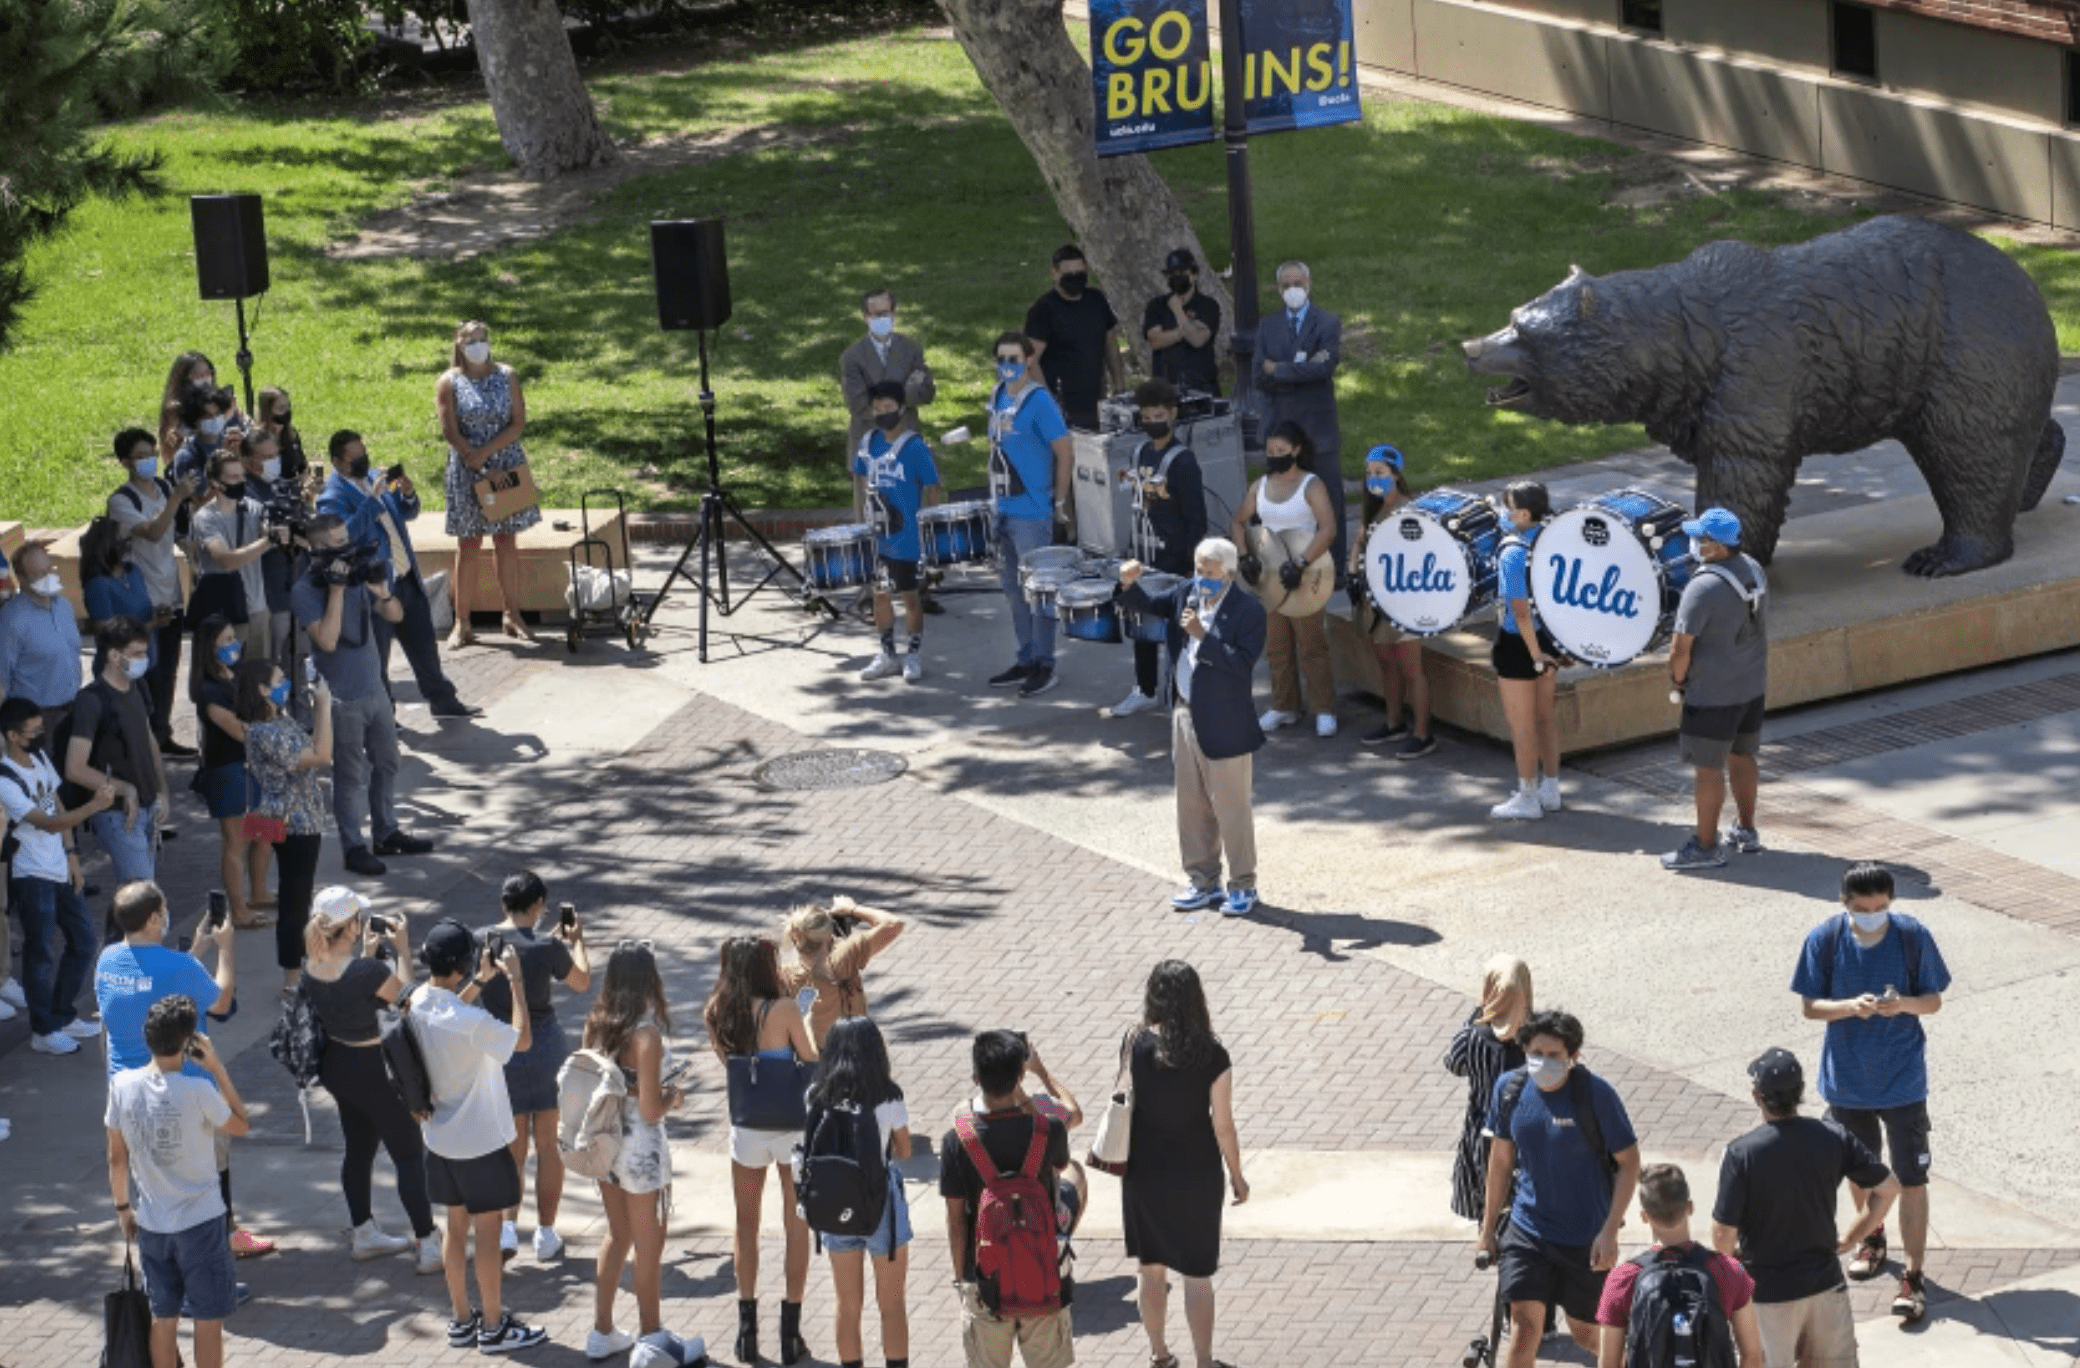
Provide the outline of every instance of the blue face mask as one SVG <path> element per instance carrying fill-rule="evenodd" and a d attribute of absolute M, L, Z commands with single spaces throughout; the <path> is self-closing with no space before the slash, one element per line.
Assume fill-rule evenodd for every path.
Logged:
<path fill-rule="evenodd" d="M 1007 385 L 1014 384 L 1024 375 L 1026 367 L 1023 362 L 1012 362 L 999 360 L 996 368 L 1000 379 Z"/>
<path fill-rule="evenodd" d="M 242 654 L 242 645 L 237 642 L 229 642 L 216 647 L 215 656 L 223 665 L 230 666 L 235 665 L 239 660 Z"/>
<path fill-rule="evenodd" d="M 291 689 L 288 680 L 281 680 L 274 684 L 268 691 L 268 696 L 271 702 L 278 708 L 285 707 L 289 701 Z"/>
<path fill-rule="evenodd" d="M 877 338 L 886 338 L 892 334 L 894 327 L 894 319 L 892 314 L 868 317 L 868 326 L 870 333 Z"/>
<path fill-rule="evenodd" d="M 1224 577 L 1212 577 L 1200 575 L 1195 578 L 1195 586 L 1201 597 L 1210 599 L 1219 595 L 1222 591 L 1226 582 Z"/>
<path fill-rule="evenodd" d="M 1396 486 L 1394 480 L 1390 477 L 1377 477 L 1367 476 L 1365 483 L 1366 489 L 1373 495 L 1384 498 L 1389 497 L 1396 492 Z"/>
<path fill-rule="evenodd" d="M 138 462 L 132 467 L 136 476 L 149 480 L 155 478 L 158 472 L 158 461 L 156 457 Z"/>

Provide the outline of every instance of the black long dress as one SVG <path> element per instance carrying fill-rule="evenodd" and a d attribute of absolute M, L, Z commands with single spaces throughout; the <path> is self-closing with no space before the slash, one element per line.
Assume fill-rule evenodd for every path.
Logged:
<path fill-rule="evenodd" d="M 1478 1008 L 1456 1032 L 1443 1061 L 1450 1073 L 1469 1079 L 1468 1104 L 1457 1149 L 1452 1178 L 1451 1209 L 1461 1217 L 1478 1221 L 1483 1216 L 1489 1141 L 1482 1133 L 1496 1080 L 1525 1063 L 1525 1053 L 1515 1041 L 1501 1041 L 1490 1027 L 1477 1022 Z"/>
<path fill-rule="evenodd" d="M 1216 1080 L 1231 1069 L 1229 1054 L 1215 1041 L 1206 1059 L 1193 1069 L 1171 1069 L 1157 1063 L 1158 1036 L 1143 1029 L 1134 1039 L 1130 1065 L 1134 1102 L 1129 1159 L 1122 1192 L 1126 1252 L 1140 1263 L 1164 1266 L 1188 1277 L 1211 1277 L 1218 1269 L 1222 1217 L 1227 1198 L 1224 1166 L 1212 1120 L 1210 1093 Z"/>

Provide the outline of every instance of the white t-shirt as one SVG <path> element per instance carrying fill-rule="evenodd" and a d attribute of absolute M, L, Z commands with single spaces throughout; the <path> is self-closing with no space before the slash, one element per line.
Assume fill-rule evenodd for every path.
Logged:
<path fill-rule="evenodd" d="M 518 1046 L 519 1032 L 480 1007 L 463 1002 L 455 992 L 429 984 L 413 995 L 408 1015 L 423 1052 L 435 1100 L 434 1115 L 422 1124 L 427 1149 L 449 1159 L 475 1159 L 510 1145 L 517 1135 L 502 1067 Z"/>
<path fill-rule="evenodd" d="M 122 1133 L 129 1152 L 129 1166 L 136 1192 L 135 1213 L 140 1228 L 160 1234 L 176 1234 L 225 1214 L 216 1158 L 216 1134 L 232 1117 L 231 1107 L 210 1079 L 163 1071 L 154 1064 L 117 1073 L 110 1079 L 105 1126 Z"/>
<path fill-rule="evenodd" d="M 174 521 L 170 520 L 158 540 L 146 540 L 137 530 L 160 514 L 167 501 L 156 484 L 142 489 L 133 481 L 126 481 L 107 501 L 107 514 L 126 532 L 131 533 L 131 559 L 143 574 L 149 596 L 156 607 L 178 606 L 182 602 L 180 576 L 176 559 Z"/>
<path fill-rule="evenodd" d="M 23 820 L 32 810 L 53 818 L 59 815 L 57 773 L 47 756 L 36 755 L 32 766 L 25 768 L 0 755 L 0 763 L 7 773 L 0 777 L 0 802 L 20 844 L 11 866 L 15 878 L 34 878 L 63 883 L 70 879 L 62 834 L 40 829 Z"/>

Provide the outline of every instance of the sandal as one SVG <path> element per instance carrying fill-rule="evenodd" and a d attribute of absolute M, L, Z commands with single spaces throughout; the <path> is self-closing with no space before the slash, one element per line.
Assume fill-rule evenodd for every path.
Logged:
<path fill-rule="evenodd" d="M 244 931 L 265 929 L 274 926 L 277 921 L 277 917 L 263 913 L 258 913 L 243 921 L 234 921 L 233 925 L 235 930 Z"/>
<path fill-rule="evenodd" d="M 506 635 L 531 644 L 535 639 L 533 633 L 522 618 L 508 611 L 503 617 L 503 628 Z"/>
<path fill-rule="evenodd" d="M 249 897 L 246 906 L 253 911 L 271 911 L 278 908 L 278 900 L 273 897 Z"/>
<path fill-rule="evenodd" d="M 452 650 L 474 645 L 476 640 L 473 628 L 466 619 L 458 617 L 447 640 L 447 646 Z"/>
<path fill-rule="evenodd" d="M 1169 1354 L 1159 1358 L 1151 1356 L 1149 1362 L 1149 1368 L 1179 1368 L 1178 1361 L 1174 1354 Z"/>

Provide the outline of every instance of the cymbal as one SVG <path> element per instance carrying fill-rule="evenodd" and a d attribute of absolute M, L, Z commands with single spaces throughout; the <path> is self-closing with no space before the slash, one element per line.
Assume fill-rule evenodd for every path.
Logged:
<path fill-rule="evenodd" d="M 1268 611 L 1291 617 L 1304 617 L 1323 611 L 1333 591 L 1334 581 L 1332 553 L 1326 551 L 1305 567 L 1300 587 L 1287 591 L 1279 576 L 1279 567 L 1303 554 L 1311 537 L 1295 528 L 1275 535 L 1260 523 L 1250 528 L 1248 550 L 1262 562 L 1264 569 L 1257 586 L 1248 586 Z"/>

